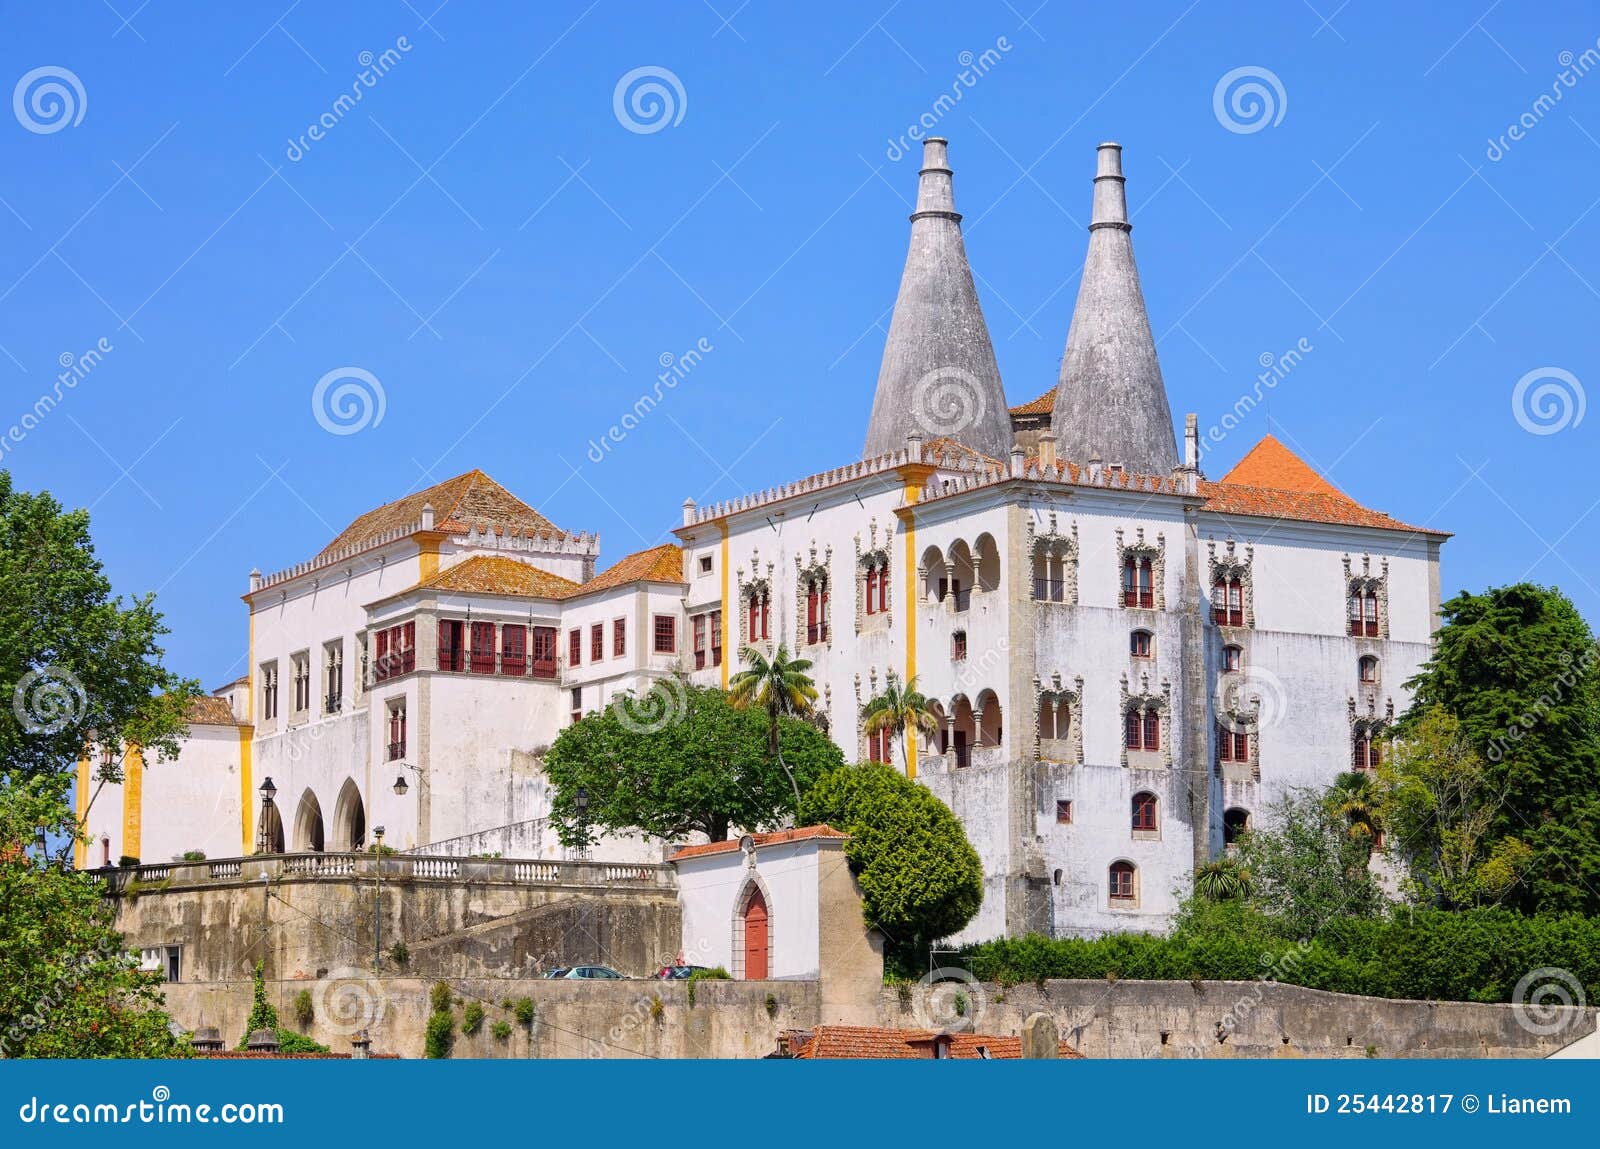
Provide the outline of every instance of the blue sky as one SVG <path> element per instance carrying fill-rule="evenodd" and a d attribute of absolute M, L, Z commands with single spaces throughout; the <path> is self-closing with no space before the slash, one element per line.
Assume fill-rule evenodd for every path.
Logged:
<path fill-rule="evenodd" d="M 1444 560 L 1445 592 L 1530 578 L 1560 586 L 1600 620 L 1600 490 L 1585 481 L 1600 414 L 1578 421 L 1578 403 L 1600 377 L 1600 77 L 1593 6 L 1378 5 L 1373 3 L 911 4 L 620 3 L 472 4 L 417 0 L 339 6 L 67 0 L 5 7 L 0 76 L 15 102 L 0 118 L 0 377 L 9 425 L 58 387 L 59 364 L 106 342 L 97 364 L 0 455 L 18 484 L 91 509 L 99 553 L 121 593 L 155 590 L 171 624 L 169 664 L 213 686 L 244 670 L 246 576 L 307 559 L 355 514 L 435 480 L 480 466 L 567 529 L 600 531 L 606 561 L 666 538 L 683 498 L 722 499 L 857 458 L 905 249 L 917 154 L 896 160 L 891 142 L 930 111 L 950 140 L 957 199 L 1010 401 L 1027 401 L 1054 384 L 1084 251 L 1095 143 L 1121 140 L 1143 282 L 1175 416 L 1193 410 L 1209 426 L 1255 386 L 1263 355 L 1312 348 L 1270 395 L 1271 427 L 1359 501 L 1455 534 Z M 318 381 L 346 367 L 370 373 L 384 410 L 354 434 L 328 432 L 311 405 Z M 712 349 L 641 424 L 595 463 L 589 447 L 655 386 L 661 362 L 702 343 Z M 619 81 L 641 67 L 669 73 L 665 122 L 614 104 Z M 1268 429 L 1261 407 L 1217 446 L 1206 467 L 1215 478 Z M 1266 119 L 1231 109 L 1240 82 L 1265 93 Z M 363 59 L 395 60 L 363 87 Z M 296 142 L 327 112 L 323 139 Z M 360 104 L 333 111 L 355 84 Z M 931 112 L 957 86 L 960 103 Z"/>

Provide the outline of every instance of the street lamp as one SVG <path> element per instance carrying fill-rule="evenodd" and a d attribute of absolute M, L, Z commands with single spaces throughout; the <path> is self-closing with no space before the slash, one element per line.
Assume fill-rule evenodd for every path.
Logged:
<path fill-rule="evenodd" d="M 393 792 L 398 796 L 403 796 L 407 793 L 409 788 L 403 774 L 397 776 L 393 786 Z"/>
<path fill-rule="evenodd" d="M 383 852 L 382 840 L 386 829 L 380 825 L 372 828 L 375 844 L 374 873 L 375 877 L 374 912 L 374 974 L 381 973 L 381 872 Z"/>
<path fill-rule="evenodd" d="M 275 796 L 277 789 L 268 775 L 259 790 L 263 805 L 258 852 L 264 854 L 271 852 L 271 825 Z"/>

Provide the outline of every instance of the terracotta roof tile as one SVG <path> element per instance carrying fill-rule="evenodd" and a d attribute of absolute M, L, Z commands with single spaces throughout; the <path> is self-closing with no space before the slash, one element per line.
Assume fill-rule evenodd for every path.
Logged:
<path fill-rule="evenodd" d="M 480 470 L 473 470 L 369 511 L 351 522 L 317 557 L 364 545 L 387 533 L 418 523 L 425 503 L 434 507 L 436 529 L 465 531 L 475 526 L 503 533 L 543 535 L 562 534 L 556 526 Z"/>
<path fill-rule="evenodd" d="M 751 835 L 757 846 L 818 839 L 839 840 L 848 840 L 850 836 L 827 825 L 818 825 Z M 737 851 L 740 847 L 738 839 L 687 846 L 676 852 L 669 860 L 673 861 Z"/>
<path fill-rule="evenodd" d="M 244 725 L 235 715 L 230 702 L 225 698 L 207 695 L 195 698 L 190 703 L 185 716 L 188 724 L 195 725 L 236 726 Z"/>
<path fill-rule="evenodd" d="M 1219 481 L 1224 484 L 1328 495 L 1349 501 L 1345 495 L 1269 433 L 1262 439 Z"/>
<path fill-rule="evenodd" d="M 933 1059 L 940 1035 L 932 1031 L 831 1025 L 791 1034 L 791 1049 L 795 1057 L 803 1059 Z M 1021 1058 L 1021 1037 L 963 1033 L 948 1035 L 951 1059 L 977 1059 L 982 1046 L 994 1060 L 1016 1060 Z M 1059 1051 L 1063 1059 L 1082 1059 L 1084 1055 L 1063 1040 Z"/>
<path fill-rule="evenodd" d="M 584 594 L 594 591 L 614 588 L 641 581 L 679 583 L 683 581 L 681 548 L 676 543 L 669 543 L 626 556 L 579 587 L 573 594 Z"/>
<path fill-rule="evenodd" d="M 583 588 L 580 584 L 524 562 L 502 556 L 476 555 L 446 568 L 419 583 L 415 589 L 425 588 L 446 591 L 508 595 L 545 599 L 561 599 Z"/>
<path fill-rule="evenodd" d="M 1010 414 L 1024 416 L 1040 415 L 1052 413 L 1057 389 L 1053 387 L 1031 401 L 1010 408 Z"/>

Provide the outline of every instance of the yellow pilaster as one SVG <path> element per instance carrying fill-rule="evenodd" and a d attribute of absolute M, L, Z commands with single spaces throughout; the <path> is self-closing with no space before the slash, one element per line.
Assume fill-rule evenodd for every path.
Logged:
<path fill-rule="evenodd" d="M 240 776 L 242 855 L 251 855 L 254 840 L 253 821 L 253 795 L 252 750 L 253 727 L 239 727 Z"/>
<path fill-rule="evenodd" d="M 438 574 L 441 562 L 440 551 L 440 539 L 431 537 L 425 537 L 419 541 L 419 581 L 424 581 Z"/>
<path fill-rule="evenodd" d="M 123 855 L 142 859 L 141 848 L 142 824 L 142 788 L 144 768 L 141 749 L 130 745 L 126 757 L 123 781 L 123 839 L 121 851 Z"/>
<path fill-rule="evenodd" d="M 916 676 L 917 600 L 915 581 L 917 563 L 916 542 L 915 507 L 920 495 L 920 482 L 908 481 L 904 489 L 908 512 L 904 515 L 905 533 L 904 565 L 902 583 L 905 606 L 905 683 L 910 684 Z M 918 740 L 914 731 L 902 731 L 901 735 L 906 741 L 907 777 L 913 779 L 917 776 L 918 756 Z"/>
<path fill-rule="evenodd" d="M 87 830 L 86 820 L 90 798 L 89 790 L 90 780 L 90 762 L 86 752 L 77 762 L 77 771 L 75 805 L 75 813 L 80 835 L 86 834 Z M 74 868 L 81 870 L 86 866 L 88 844 L 81 836 L 74 844 Z"/>
<path fill-rule="evenodd" d="M 720 581 L 722 644 L 721 686 L 724 691 L 728 689 L 730 677 L 730 662 L 736 655 L 731 639 L 734 614 L 729 601 L 729 568 L 731 547 L 728 522 L 724 520 L 718 524 L 721 533 L 720 554 Z"/>

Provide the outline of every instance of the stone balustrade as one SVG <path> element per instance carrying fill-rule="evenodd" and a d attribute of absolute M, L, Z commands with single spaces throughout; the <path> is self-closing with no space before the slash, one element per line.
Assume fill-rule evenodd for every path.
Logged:
<path fill-rule="evenodd" d="M 127 869 L 103 869 L 94 872 L 118 894 L 130 884 L 180 886 L 253 883 L 320 878 L 423 882 L 472 882 L 598 888 L 675 889 L 677 874 L 671 865 L 582 861 L 553 861 L 367 853 L 307 852 L 196 861 L 149 864 Z"/>

